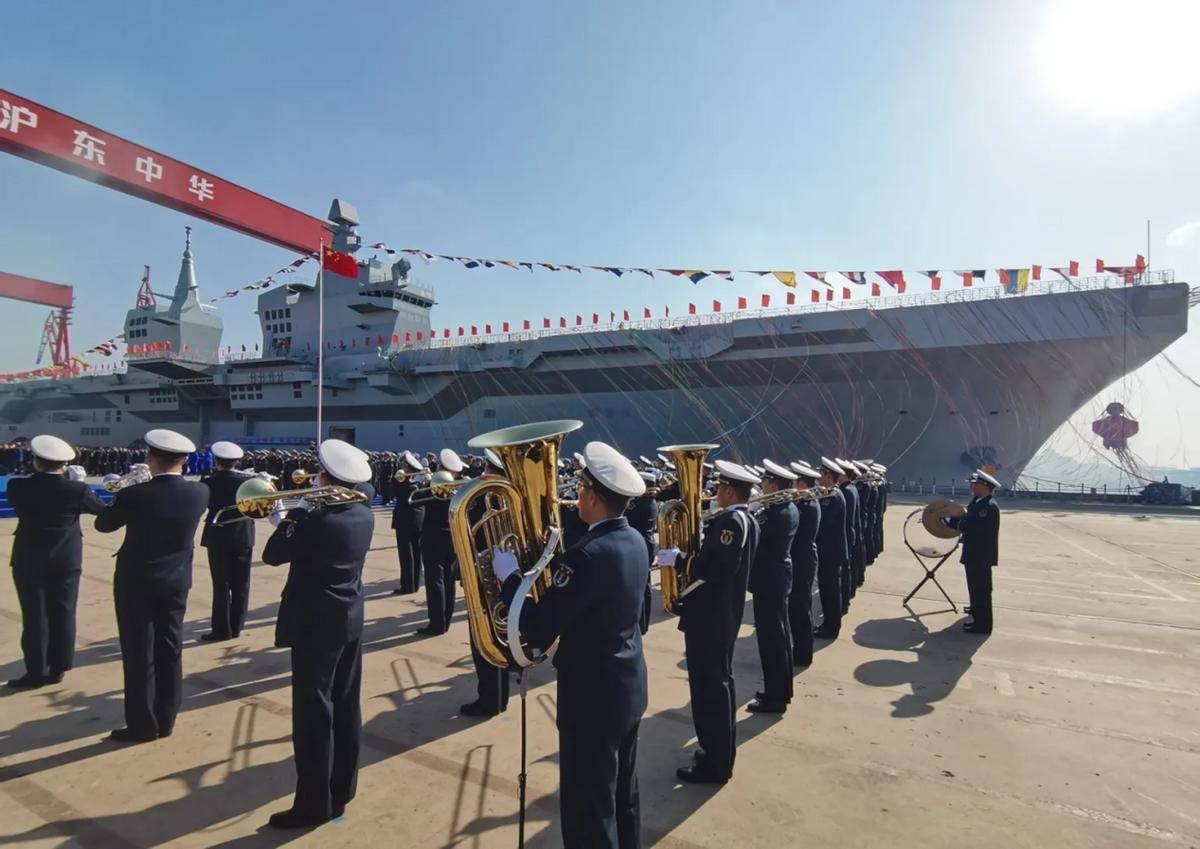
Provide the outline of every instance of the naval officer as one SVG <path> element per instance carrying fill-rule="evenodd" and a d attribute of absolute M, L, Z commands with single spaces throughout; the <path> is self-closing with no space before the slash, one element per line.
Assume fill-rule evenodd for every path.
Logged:
<path fill-rule="evenodd" d="M 239 637 L 247 611 L 255 528 L 254 521 L 239 520 L 220 526 L 214 525 L 213 520 L 221 510 L 235 504 L 237 490 L 250 476 L 237 471 L 237 465 L 244 455 L 243 450 L 233 442 L 219 441 L 210 446 L 216 470 L 200 479 L 209 489 L 208 511 L 201 536 L 201 545 L 207 549 L 213 589 L 211 631 L 199 637 L 204 641 L 219 641 Z"/>
<path fill-rule="evenodd" d="M 798 525 L 791 549 L 793 580 L 788 602 L 788 616 L 792 642 L 792 663 L 795 668 L 806 668 L 812 664 L 814 648 L 812 617 L 812 589 L 818 568 L 818 535 L 822 514 L 820 502 L 815 497 L 797 502 Z M 810 490 L 819 479 L 820 473 L 805 463 L 793 462 L 789 467 L 798 476 L 794 487 L 801 492 Z"/>
<path fill-rule="evenodd" d="M 449 521 L 449 500 L 435 497 L 426 503 L 421 530 L 421 553 L 424 575 L 429 623 L 416 632 L 421 635 L 432 636 L 446 633 L 449 629 L 454 609 L 456 594 L 457 562 L 453 547 Z M 463 473 L 465 465 L 457 453 L 449 448 L 443 448 L 438 457 L 438 468 L 456 477 Z"/>
<path fill-rule="evenodd" d="M 630 524 L 643 538 L 646 544 L 648 566 L 654 563 L 655 549 L 655 534 L 657 526 L 657 505 L 651 487 L 657 483 L 656 473 L 648 471 L 639 471 L 646 488 L 642 495 L 632 498 L 626 513 L 626 517 Z M 652 594 L 648 570 L 647 583 L 643 597 L 643 608 L 639 626 L 643 637 L 648 631 L 651 618 L 652 602 Z"/>
<path fill-rule="evenodd" d="M 94 491 L 73 474 L 67 464 L 76 457 L 73 449 L 62 439 L 49 435 L 36 435 L 30 442 L 34 472 L 30 477 L 9 479 L 6 498 L 18 517 L 11 557 L 13 576 L 22 615 L 21 646 L 26 670 L 24 675 L 7 683 L 13 688 L 34 687 L 58 683 L 73 665 L 77 596 L 82 567 L 82 536 L 78 519 L 82 513 L 97 514 L 104 506 Z"/>
<path fill-rule="evenodd" d="M 749 590 L 752 595 L 756 638 L 763 671 L 763 689 L 747 707 L 750 712 L 783 714 L 793 698 L 793 659 L 789 617 L 789 596 L 793 588 L 793 567 L 791 547 L 798 528 L 799 514 L 795 505 L 788 500 L 769 505 L 757 513 L 760 529 L 759 541 L 749 576 Z M 762 489 L 765 496 L 791 490 L 798 476 L 789 469 L 769 459 L 764 459 Z"/>
<path fill-rule="evenodd" d="M 819 502 L 821 510 L 817 538 L 818 558 L 817 581 L 823 620 L 813 635 L 818 638 L 835 639 L 839 636 L 842 616 L 846 606 L 842 593 L 842 576 L 847 573 L 849 554 L 847 535 L 845 496 L 836 483 L 843 470 L 837 461 L 826 457 L 820 457 L 820 485 L 831 494 Z"/>
<path fill-rule="evenodd" d="M 126 533 L 116 557 L 114 596 L 124 675 L 124 709 L 126 725 L 112 732 L 111 739 L 120 742 L 144 742 L 171 735 L 182 697 L 182 624 L 191 581 L 196 528 L 210 500 L 207 486 L 182 478 L 182 468 L 195 447 L 189 438 L 168 429 L 152 429 L 144 437 L 151 480 L 121 489 L 95 519 L 95 529 L 106 534 L 126 527 Z"/>
<path fill-rule="evenodd" d="M 398 461 L 398 469 L 407 477 L 404 482 L 393 481 L 390 490 L 395 499 L 391 521 L 396 540 L 400 575 L 399 585 L 392 593 L 402 595 L 415 593 L 420 586 L 421 552 L 421 528 L 425 514 L 425 507 L 421 504 L 411 505 L 408 500 L 418 485 L 416 480 L 426 472 L 424 466 L 413 452 L 406 450 Z"/>
<path fill-rule="evenodd" d="M 719 459 L 715 464 L 717 483 L 715 498 L 719 511 L 705 524 L 701 548 L 691 563 L 692 585 L 682 599 L 679 629 L 683 631 L 693 719 L 699 746 L 692 765 L 676 770 L 680 780 L 696 783 L 726 783 L 732 775 L 736 744 L 735 715 L 736 697 L 732 665 L 734 647 L 744 611 L 749 572 L 758 543 L 758 525 L 746 511 L 752 485 L 762 482 L 756 474 L 737 464 Z M 679 549 L 660 550 L 657 562 L 664 568 L 681 567 Z"/>
<path fill-rule="evenodd" d="M 973 622 L 965 624 L 963 630 L 969 633 L 990 634 L 993 627 L 992 604 L 992 568 L 998 563 L 998 539 L 1000 520 L 1000 511 L 993 498 L 994 491 L 1000 484 L 996 478 L 981 469 L 976 469 L 970 480 L 973 497 L 962 518 L 948 517 L 944 520 L 947 524 L 960 530 L 962 534 L 962 550 L 960 561 L 964 566 Z"/>
<path fill-rule="evenodd" d="M 560 743 L 560 806 L 564 849 L 636 849 L 640 844 L 640 807 L 636 765 L 639 724 L 647 706 L 647 679 L 639 621 L 649 566 L 644 540 L 623 516 L 630 498 L 643 494 L 646 485 L 631 463 L 615 449 L 601 442 L 586 445 L 578 492 L 580 518 L 589 526 L 580 539 L 550 563 L 554 579 L 537 604 L 524 604 L 520 617 L 520 633 L 532 644 L 543 649 L 560 640 L 553 662 L 558 672 L 557 715 Z M 511 605 L 521 583 L 516 557 L 498 550 L 493 552 L 493 567 L 505 602 Z"/>
<path fill-rule="evenodd" d="M 360 692 L 363 615 L 362 571 L 373 533 L 374 517 L 370 508 L 372 471 L 364 452 L 343 441 L 329 438 L 318 449 L 321 485 L 356 489 L 367 495 L 367 502 L 336 503 L 310 510 L 303 502 L 284 516 L 263 549 L 263 562 L 272 565 L 291 564 L 279 607 L 275 645 L 291 649 L 293 741 L 297 780 L 292 808 L 272 815 L 268 824 L 278 828 L 312 828 L 342 815 L 356 792 L 361 724 Z"/>
<path fill-rule="evenodd" d="M 838 479 L 838 485 L 844 496 L 845 504 L 845 515 L 848 558 L 842 572 L 841 580 L 842 594 L 842 614 L 848 613 L 850 599 L 854 598 L 859 582 L 861 558 L 862 529 L 859 492 L 855 484 L 858 474 L 857 469 L 848 461 L 839 458 L 835 461 L 840 465 L 842 471 Z"/>

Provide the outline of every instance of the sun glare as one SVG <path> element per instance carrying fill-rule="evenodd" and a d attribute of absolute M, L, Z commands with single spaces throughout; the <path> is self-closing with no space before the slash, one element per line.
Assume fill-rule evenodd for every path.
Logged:
<path fill-rule="evenodd" d="M 1048 10 L 1038 48 L 1041 73 L 1048 85 L 1064 99 L 1103 116 L 1156 114 L 1176 106 L 1200 91 L 1200 52 L 1195 44 L 1200 33 L 1200 0 L 1057 0 Z"/>

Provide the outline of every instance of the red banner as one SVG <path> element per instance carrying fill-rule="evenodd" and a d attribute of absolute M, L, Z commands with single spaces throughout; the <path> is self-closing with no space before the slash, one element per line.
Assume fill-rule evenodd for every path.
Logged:
<path fill-rule="evenodd" d="M 315 253 L 322 239 L 328 240 L 328 226 L 320 220 L 182 162 L 139 145 L 4 90 L 0 89 L 0 149 L 64 172 L 209 221 L 306 255 Z"/>

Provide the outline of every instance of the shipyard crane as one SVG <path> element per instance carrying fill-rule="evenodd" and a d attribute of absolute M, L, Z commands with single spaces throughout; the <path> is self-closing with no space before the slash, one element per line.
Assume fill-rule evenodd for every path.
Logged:
<path fill-rule="evenodd" d="M 44 324 L 36 362 L 40 364 L 47 348 L 51 351 L 52 361 L 55 366 L 70 366 L 71 358 L 69 328 L 73 306 L 73 289 L 70 285 L 57 284 L 0 271 L 0 297 L 31 303 L 49 306 L 53 309 Z"/>

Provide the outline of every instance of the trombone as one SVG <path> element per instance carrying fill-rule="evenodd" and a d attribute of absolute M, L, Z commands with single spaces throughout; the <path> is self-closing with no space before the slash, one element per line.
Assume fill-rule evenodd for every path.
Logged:
<path fill-rule="evenodd" d="M 416 488 L 410 494 L 408 502 L 411 505 L 428 503 L 439 500 L 450 500 L 459 488 L 470 482 L 470 479 L 456 479 L 451 472 L 444 470 L 439 470 L 432 475 L 429 486 Z"/>
<path fill-rule="evenodd" d="M 322 486 L 298 490 L 278 491 L 271 481 L 256 476 L 243 482 L 236 491 L 234 504 L 223 508 L 215 514 L 211 523 L 215 527 L 251 519 L 266 518 L 277 509 L 289 510 L 299 506 L 301 500 L 313 509 L 336 504 L 367 503 L 367 496 L 361 491 L 338 486 Z M 237 514 L 227 518 L 227 514 Z"/>
<path fill-rule="evenodd" d="M 147 482 L 153 477 L 147 465 L 138 464 L 134 466 L 130 472 L 122 476 L 112 475 L 107 476 L 101 485 L 106 492 L 114 493 L 131 486 Z"/>

